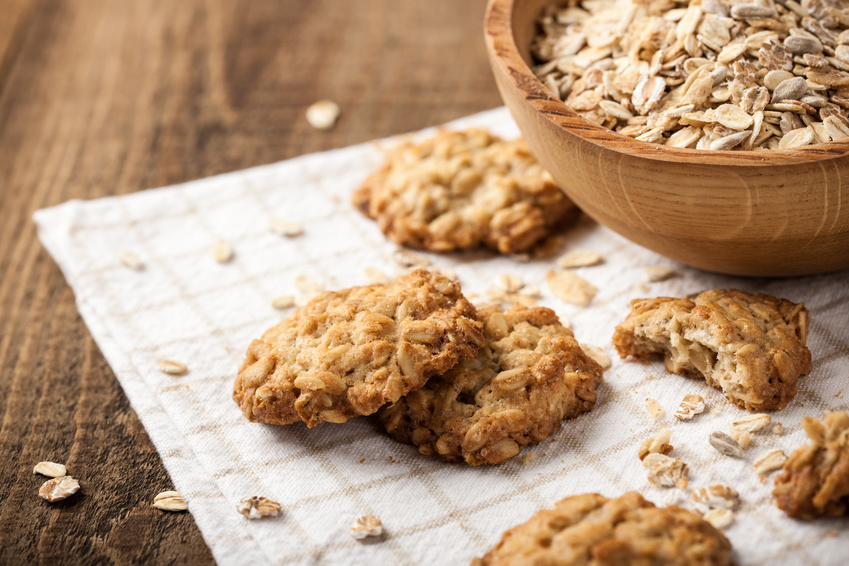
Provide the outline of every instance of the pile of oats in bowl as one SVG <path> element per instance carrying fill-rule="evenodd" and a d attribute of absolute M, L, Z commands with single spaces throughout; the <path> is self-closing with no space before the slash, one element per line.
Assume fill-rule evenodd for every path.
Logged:
<path fill-rule="evenodd" d="M 849 0 L 570 0 L 565 6 L 548 5 L 538 20 L 539 30 L 531 48 L 539 64 L 533 71 L 557 98 L 588 120 L 635 139 L 674 147 L 719 150 L 787 149 L 849 138 Z"/>

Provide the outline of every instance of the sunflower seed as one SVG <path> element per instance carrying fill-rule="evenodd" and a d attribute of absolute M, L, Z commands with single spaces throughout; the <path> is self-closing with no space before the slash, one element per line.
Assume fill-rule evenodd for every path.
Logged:
<path fill-rule="evenodd" d="M 743 458 L 743 453 L 739 445 L 732 437 L 725 433 L 716 431 L 709 436 L 709 443 L 719 452 L 724 455 L 736 458 Z"/>

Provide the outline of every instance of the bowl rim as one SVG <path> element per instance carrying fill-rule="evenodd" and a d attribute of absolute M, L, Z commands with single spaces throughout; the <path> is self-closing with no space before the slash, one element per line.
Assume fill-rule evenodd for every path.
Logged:
<path fill-rule="evenodd" d="M 849 141 L 821 143 L 801 148 L 752 151 L 726 151 L 677 148 L 636 140 L 584 119 L 573 111 L 564 103 L 554 97 L 536 76 L 520 54 L 513 33 L 513 17 L 516 5 L 524 0 L 489 0 L 484 18 L 484 33 L 492 67 L 498 65 L 514 87 L 523 93 L 525 101 L 540 115 L 557 127 L 568 132 L 593 145 L 628 156 L 638 156 L 654 160 L 703 165 L 722 165 L 751 166 L 788 165 L 831 160 L 849 157 Z"/>

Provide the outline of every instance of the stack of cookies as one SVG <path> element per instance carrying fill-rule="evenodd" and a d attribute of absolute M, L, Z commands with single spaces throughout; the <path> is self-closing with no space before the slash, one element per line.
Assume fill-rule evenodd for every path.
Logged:
<path fill-rule="evenodd" d="M 418 447 L 422 454 L 437 454 L 448 460 L 464 460 L 471 465 L 502 463 L 518 454 L 523 446 L 538 443 L 558 431 L 562 420 L 578 416 L 594 407 L 597 388 L 602 381 L 602 368 L 582 351 L 571 331 L 563 326 L 551 309 L 516 305 L 505 312 L 493 306 L 478 310 L 462 295 L 459 282 L 419 268 L 390 282 L 323 293 L 251 343 L 235 384 L 234 398 L 251 421 L 285 425 L 303 421 L 311 428 L 324 421 L 342 423 L 356 416 L 378 414 L 390 436 Z"/>

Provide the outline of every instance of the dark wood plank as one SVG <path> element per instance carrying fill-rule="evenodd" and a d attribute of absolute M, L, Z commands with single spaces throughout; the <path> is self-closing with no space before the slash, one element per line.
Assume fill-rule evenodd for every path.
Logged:
<path fill-rule="evenodd" d="M 0 527 L 0 563 L 209 563 L 213 560 L 189 514 L 163 514 L 149 506 L 152 496 L 173 486 L 145 432 L 77 312 L 72 293 L 55 264 L 39 245 L 31 219 L 32 211 L 73 198 L 94 198 L 175 183 L 428 126 L 501 104 L 485 56 L 481 29 L 485 0 L 363 0 L 355 3 L 326 0 L 139 0 L 43 0 L 35 4 L 22 0 L 0 0 L 0 42 L 6 29 L 21 29 L 13 51 L 0 46 L 0 55 L 14 52 L 5 77 L 0 73 L 0 299 Z M 84 489 L 68 502 L 50 506 L 35 495 L 42 480 L 30 472 L 38 460 L 65 461 Z M 337 101 L 344 111 L 338 126 L 330 132 L 315 131 L 305 122 L 304 108 L 322 97 Z M 15 26 L 4 20 L 9 5 L 17 10 Z"/>
<path fill-rule="evenodd" d="M 0 91 L 1 93 L 7 75 L 18 54 L 20 46 L 29 29 L 29 24 L 37 4 L 36 0 L 0 0 Z"/>

